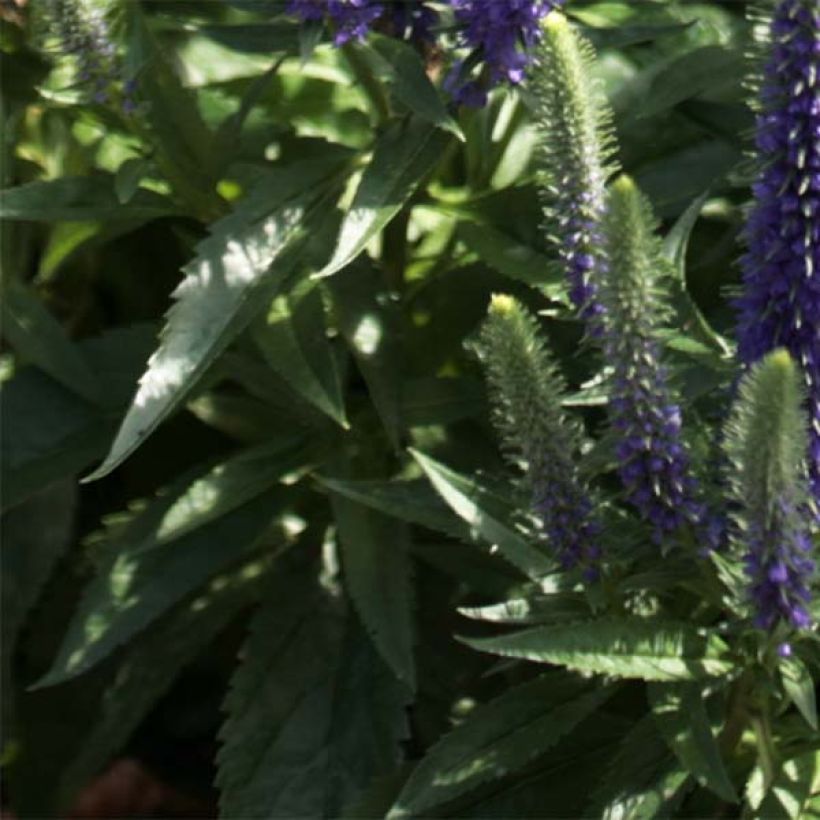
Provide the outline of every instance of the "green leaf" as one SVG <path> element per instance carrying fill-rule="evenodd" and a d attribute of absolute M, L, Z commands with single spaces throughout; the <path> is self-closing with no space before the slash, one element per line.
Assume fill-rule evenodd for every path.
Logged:
<path fill-rule="evenodd" d="M 589 614 L 589 606 L 582 595 L 570 592 L 557 592 L 549 595 L 542 595 L 531 598 L 514 598 L 501 603 L 478 607 L 460 607 L 459 612 L 466 617 L 484 622 L 514 625 L 537 624 L 546 624 L 569 621 L 577 621 Z"/>
<path fill-rule="evenodd" d="M 120 205 L 126 205 L 138 191 L 141 180 L 151 171 L 153 164 L 151 160 L 139 157 L 132 157 L 121 163 L 116 172 L 114 183 L 115 192 Z"/>
<path fill-rule="evenodd" d="M 380 272 L 371 264 L 358 264 L 350 267 L 343 275 L 330 280 L 328 284 L 338 328 L 351 350 L 367 385 L 370 396 L 393 446 L 398 449 L 403 425 L 401 410 L 402 362 L 401 358 L 400 317 L 395 304 L 387 292 Z"/>
<path fill-rule="evenodd" d="M 12 506 L 48 484 L 78 473 L 103 454 L 115 428 L 116 417 L 127 405 L 133 385 L 152 343 L 152 330 L 146 326 L 112 330 L 100 337 L 83 341 L 78 346 L 101 385 L 100 395 L 105 407 L 94 407 L 38 369 L 31 367 L 24 368 L 0 389 L 0 413 L 4 422 L 0 427 L 0 467 L 2 471 L 2 503 L 4 508 Z"/>
<path fill-rule="evenodd" d="M 369 508 L 340 495 L 334 495 L 332 502 L 340 545 L 345 587 L 364 624 L 385 661 L 398 678 L 414 690 L 416 685 L 414 654 L 412 567 L 409 555 L 409 534 L 406 526 Z"/>
<path fill-rule="evenodd" d="M 295 391 L 345 429 L 349 426 L 346 418 L 340 376 L 332 347 L 327 334 L 324 305 L 318 282 L 303 279 L 296 287 L 287 293 L 274 297 L 267 314 L 254 324 L 254 338 L 269 365 L 281 375 Z"/>
<path fill-rule="evenodd" d="M 573 670 L 620 677 L 660 681 L 689 680 L 728 674 L 733 668 L 725 643 L 715 634 L 706 634 L 689 624 L 618 618 L 602 618 L 596 620 L 556 626 L 537 627 L 503 636 L 483 639 L 463 639 L 465 643 L 478 650 L 499 655 L 561 665 Z"/>
<path fill-rule="evenodd" d="M 399 743 L 406 737 L 404 689 L 397 683 L 355 621 L 349 619 L 346 636 L 342 605 L 319 586 L 314 573 L 278 563 L 263 598 L 264 604 L 254 616 L 239 668 L 235 672 L 225 704 L 228 717 L 220 733 L 223 744 L 218 756 L 221 817 L 337 817 L 344 805 L 354 799 L 373 777 L 390 773 L 401 762 Z"/>
<path fill-rule="evenodd" d="M 478 379 L 450 377 L 425 377 L 405 380 L 402 386 L 402 416 L 409 428 L 451 424 L 464 418 L 479 417 L 486 411 L 486 392 L 483 384 Z"/>
<path fill-rule="evenodd" d="M 724 800 L 737 803 L 738 797 L 726 771 L 718 746 L 712 731 L 700 687 L 693 683 L 670 684 L 653 683 L 648 686 L 648 695 L 656 725 L 669 746 L 685 769 Z"/>
<path fill-rule="evenodd" d="M 450 138 L 438 128 L 418 118 L 410 117 L 391 124 L 376 142 L 371 160 L 365 169 L 351 204 L 343 219 L 336 248 L 330 260 L 316 276 L 330 276 L 348 265 L 362 253 L 367 245 L 394 217 L 440 160 Z"/>
<path fill-rule="evenodd" d="M 464 135 L 456 121 L 450 115 L 426 72 L 424 62 L 415 48 L 396 38 L 373 34 L 362 48 L 365 55 L 374 65 L 376 75 L 383 81 L 388 83 L 395 97 L 420 118 L 456 136 L 459 140 L 464 141 Z"/>
<path fill-rule="evenodd" d="M 0 191 L 0 218 L 11 220 L 52 221 L 144 221 L 178 214 L 179 210 L 170 200 L 151 191 L 139 190 L 126 205 L 121 204 L 117 197 L 113 178 L 109 175 L 98 174 L 86 177 L 64 177 L 52 180 L 31 182 L 17 187 Z"/>
<path fill-rule="evenodd" d="M 812 728 L 818 730 L 817 708 L 814 684 L 811 674 L 803 662 L 796 657 L 780 659 L 779 669 L 783 686 L 788 696 Z"/>
<path fill-rule="evenodd" d="M 739 83 L 747 73 L 744 57 L 738 50 L 714 45 L 708 45 L 684 53 L 659 70 L 652 79 L 638 115 L 645 118 L 655 115 L 704 92 L 714 92 L 720 88 Z"/>
<path fill-rule="evenodd" d="M 262 578 L 269 568 L 267 560 L 259 559 L 243 565 L 238 569 L 216 577 L 201 594 L 175 608 L 165 619 L 135 641 L 118 669 L 115 677 L 104 693 L 98 718 L 61 778 L 61 793 L 71 797 L 94 777 L 123 746 L 151 709 L 162 697 L 180 674 L 258 594 Z"/>
<path fill-rule="evenodd" d="M 169 312 L 159 347 L 151 357 L 136 394 L 104 463 L 85 480 L 97 479 L 111 472 L 184 400 L 210 365 L 244 328 L 300 262 L 310 232 L 327 207 L 327 177 L 338 168 L 338 160 L 299 163 L 271 173 L 231 213 L 213 225 L 210 236 L 198 245 L 198 257 L 185 268 L 186 275 L 175 292 L 176 303 Z"/>
<path fill-rule="evenodd" d="M 458 516 L 470 526 L 473 537 L 477 537 L 498 549 L 500 555 L 531 578 L 537 579 L 548 573 L 553 567 L 553 562 L 531 545 L 517 532 L 509 521 L 512 512 L 505 502 L 481 485 L 479 481 L 462 476 L 418 451 L 410 450 L 411 454 L 421 467 L 436 490 Z"/>
<path fill-rule="evenodd" d="M 688 788 L 688 774 L 679 768 L 658 733 L 651 716 L 646 716 L 635 724 L 625 735 L 616 753 L 611 757 L 608 770 L 595 786 L 590 806 L 584 814 L 608 820 L 655 820 L 677 816 L 676 808 Z"/>
<path fill-rule="evenodd" d="M 686 281 L 686 257 L 691 234 L 709 195 L 707 191 L 694 200 L 679 218 L 664 239 L 663 254 L 671 265 L 675 275 L 673 279 L 674 288 L 673 293 L 679 317 L 677 326 L 689 333 L 711 350 L 715 351 L 723 358 L 731 355 L 731 345 L 711 327 L 689 292 Z"/>
<path fill-rule="evenodd" d="M 78 347 L 68 338 L 62 327 L 36 295 L 24 285 L 12 281 L 2 290 L 2 333 L 21 357 L 35 364 L 71 391 L 93 402 L 99 398 L 100 386 L 98 381 Z"/>
<path fill-rule="evenodd" d="M 483 224 L 475 222 L 461 222 L 458 229 L 458 235 L 483 261 L 504 275 L 532 286 L 540 288 L 551 298 L 561 298 L 564 290 L 564 275 L 562 269 L 551 259 L 538 250 L 527 245 L 490 224 Z"/>
<path fill-rule="evenodd" d="M 160 496 L 109 537 L 109 547 L 103 553 L 103 563 L 95 578 L 88 584 L 49 672 L 37 686 L 51 685 L 76 676 L 93 666 L 187 595 L 193 592 L 215 575 L 253 553 L 275 516 L 282 513 L 281 491 L 268 489 L 299 462 L 299 452 L 288 448 L 278 455 L 259 461 L 241 454 L 236 460 L 214 468 L 206 477 L 180 479 L 168 494 Z M 273 535 L 281 541 L 285 536 L 280 523 Z"/>
<path fill-rule="evenodd" d="M 747 798 L 756 818 L 787 818 L 791 820 L 807 820 L 820 817 L 820 750 L 812 750 L 791 759 L 785 762 L 768 791 L 764 789 L 763 775 L 760 769 L 755 769 L 747 787 Z"/>
<path fill-rule="evenodd" d="M 612 695 L 613 689 L 601 687 L 591 690 L 588 682 L 562 672 L 555 672 L 513 688 L 494 701 L 479 708 L 460 725 L 434 745 L 413 771 L 389 814 L 389 818 L 430 816 L 430 811 L 492 781 L 516 773 L 553 746 Z"/>
<path fill-rule="evenodd" d="M 424 480 L 359 481 L 316 475 L 317 480 L 328 489 L 351 500 L 403 521 L 420 525 L 432 530 L 463 540 L 470 540 L 470 533 L 459 518 L 453 514 Z"/>
<path fill-rule="evenodd" d="M 299 52 L 299 39 L 300 27 L 292 23 L 275 22 L 269 23 L 261 22 L 257 23 L 233 24 L 209 24 L 197 28 L 197 33 L 238 52 L 247 53 L 269 54 L 283 51 L 295 54 Z"/>
<path fill-rule="evenodd" d="M 61 482 L 46 487 L 3 515 L 0 521 L 0 534 L 2 542 L 0 553 L 0 591 L 3 603 L 3 616 L 0 622 L 0 651 L 2 655 L 3 719 L 6 735 L 4 743 L 11 739 L 11 715 L 14 710 L 13 702 L 12 664 L 18 637 L 30 611 L 38 601 L 42 591 L 62 553 L 70 544 L 77 503 L 76 487 L 73 482 Z"/>

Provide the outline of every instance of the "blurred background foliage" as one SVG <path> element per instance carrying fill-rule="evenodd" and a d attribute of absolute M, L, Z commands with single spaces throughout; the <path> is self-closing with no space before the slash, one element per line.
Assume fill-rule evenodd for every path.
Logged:
<path fill-rule="evenodd" d="M 463 522 L 430 491 L 404 448 L 413 446 L 459 470 L 494 475 L 502 470 L 476 359 L 468 345 L 494 291 L 511 292 L 538 311 L 573 389 L 592 375 L 552 252 L 542 235 L 532 162 L 535 140 L 526 90 L 496 89 L 485 109 L 449 109 L 428 82 L 438 85 L 450 56 L 434 49 L 421 53 L 381 36 L 340 50 L 277 13 L 276 2 L 135 0 L 114 11 L 115 31 L 126 73 L 137 78 L 137 110 L 127 111 L 122 99 L 99 103 L 73 78 L 37 5 L 4 1 L 1 14 L 3 332 L 2 403 L 4 797 L 21 816 L 58 816 L 113 759 L 135 757 L 178 797 L 141 812 L 213 814 L 220 708 L 255 600 L 279 602 L 269 633 L 258 615 L 250 639 L 267 643 L 269 673 L 281 675 L 281 701 L 334 685 L 329 667 L 356 656 L 357 688 L 346 695 L 342 728 L 315 704 L 279 716 L 295 738 L 336 726 L 333 762 L 315 762 L 314 778 L 343 777 L 345 786 L 326 796 L 283 767 L 279 816 L 370 815 L 364 805 L 388 805 L 402 776 L 397 749 L 413 760 L 473 704 L 503 690 L 508 674 L 451 637 L 479 627 L 457 622 L 456 607 L 501 600 L 523 580 L 517 570 L 475 546 Z M 679 281 L 680 322 L 693 321 L 693 303 L 719 332 L 733 325 L 727 295 L 735 284 L 747 138 L 752 122 L 742 82 L 748 34 L 743 2 L 575 2 L 567 11 L 598 47 L 600 78 L 614 107 L 623 167 L 648 194 L 667 229 L 701 196 L 687 250 L 686 281 Z M 220 222 L 256 188 L 261 203 L 308 190 L 317 201 L 277 290 L 253 289 L 156 431 L 101 481 L 77 482 L 105 457 L 152 351 L 183 267 L 207 251 L 208 236 L 243 238 L 242 223 Z M 331 256 L 338 227 L 364 169 L 375 167 L 366 211 L 375 221 L 359 241 L 367 251 L 326 278 L 310 278 Z M 709 349 L 684 326 L 667 347 L 693 374 L 682 387 L 695 405 L 711 390 Z M 535 794 L 521 780 L 458 806 L 459 816 L 521 816 Z M 626 701 L 573 741 L 593 745 L 598 766 L 611 757 L 631 715 Z M 307 592 L 316 560 L 330 598 L 320 605 Z M 579 791 L 568 781 L 554 810 L 573 817 Z M 277 644 L 289 618 L 300 627 L 303 646 Z M 384 724 L 368 749 L 356 727 L 377 719 Z M 222 734 L 226 749 L 243 730 L 236 709 Z M 231 689 L 235 700 L 253 683 L 252 671 Z M 224 767 L 223 799 L 231 799 L 231 767 Z M 363 75 L 388 95 L 380 104 Z M 46 674 L 53 686 L 31 689 Z"/>

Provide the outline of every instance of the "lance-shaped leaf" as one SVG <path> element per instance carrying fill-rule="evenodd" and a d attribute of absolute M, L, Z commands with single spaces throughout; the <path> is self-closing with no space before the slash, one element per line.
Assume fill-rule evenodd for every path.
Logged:
<path fill-rule="evenodd" d="M 727 674 L 733 668 L 726 645 L 717 635 L 703 632 L 690 624 L 622 618 L 603 618 L 579 623 L 534 628 L 498 637 L 483 639 L 463 639 L 465 643 L 478 650 L 505 656 L 561 665 L 573 670 L 630 678 L 661 681 L 687 680 Z"/>
<path fill-rule="evenodd" d="M 217 783 L 221 791 L 222 817 L 338 817 L 344 804 L 354 799 L 373 777 L 390 773 L 401 762 L 400 743 L 406 736 L 405 691 L 388 670 L 355 620 L 345 622 L 343 604 L 320 587 L 313 572 L 284 563 L 276 567 L 262 606 L 252 621 L 241 664 L 232 680 L 225 706 L 228 716 L 222 730 Z"/>
<path fill-rule="evenodd" d="M 764 776 L 760 768 L 755 769 L 747 785 L 747 800 L 756 817 L 765 818 L 783 818 L 787 820 L 809 820 L 820 817 L 820 750 L 811 750 L 785 762 L 767 792 Z"/>
<path fill-rule="evenodd" d="M 413 606 L 412 567 L 409 554 L 410 536 L 407 526 L 343 496 L 333 495 L 333 511 L 338 529 L 345 588 L 379 651 L 396 676 L 412 689 L 416 687 L 416 673 L 413 655 Z"/>
<path fill-rule="evenodd" d="M 173 488 L 113 531 L 101 549 L 104 561 L 96 577 L 88 584 L 51 668 L 37 686 L 52 685 L 83 673 L 218 573 L 253 554 L 261 537 L 268 531 L 275 516 L 284 512 L 280 491 L 270 489 L 277 479 L 300 463 L 300 453 L 291 449 L 260 462 L 242 458 L 233 464 L 221 465 L 203 477 L 181 479 Z M 273 534 L 274 539 L 286 540 L 285 527 L 279 524 Z"/>
<path fill-rule="evenodd" d="M 798 657 L 789 657 L 780 659 L 779 666 L 782 683 L 786 693 L 808 723 L 814 730 L 818 730 L 818 716 L 814 682 L 810 672 L 804 663 Z"/>
<path fill-rule="evenodd" d="M 36 295 L 23 284 L 12 282 L 2 289 L 2 333 L 24 360 L 31 361 L 70 390 L 93 402 L 99 398 L 100 385 L 81 351 L 68 337 L 62 327 Z"/>
<path fill-rule="evenodd" d="M 658 684 L 648 685 L 648 696 L 656 724 L 661 734 L 682 765 L 703 784 L 727 801 L 737 802 L 737 795 L 727 773 L 715 738 L 712 731 L 700 687 L 694 683 Z"/>
<path fill-rule="evenodd" d="M 434 487 L 453 511 L 469 525 L 474 535 L 498 550 L 501 556 L 530 577 L 538 579 L 555 567 L 552 561 L 529 543 L 514 527 L 510 522 L 512 510 L 506 502 L 481 485 L 480 481 L 462 476 L 420 452 L 411 450 L 412 455 L 424 471 Z"/>
<path fill-rule="evenodd" d="M 198 246 L 198 257 L 185 268 L 186 275 L 173 295 L 177 301 L 169 313 L 159 347 L 151 357 L 136 394 L 105 461 L 87 480 L 101 478 L 116 467 L 186 398 L 206 369 L 242 330 L 301 261 L 309 234 L 329 207 L 327 179 L 339 165 L 335 157 L 329 160 L 305 161 L 271 173 L 238 205 L 237 210 L 214 224 L 211 235 Z"/>
<path fill-rule="evenodd" d="M 0 218 L 11 220 L 42 221 L 133 221 L 140 222 L 179 213 L 179 208 L 167 198 L 150 191 L 138 190 L 126 205 L 120 204 L 115 191 L 114 179 L 109 175 L 99 174 L 87 177 L 64 177 L 57 179 L 31 182 L 21 186 L 0 191 Z"/>
<path fill-rule="evenodd" d="M 348 265 L 364 250 L 369 241 L 387 225 L 438 163 L 450 139 L 442 130 L 418 118 L 411 117 L 391 124 L 377 142 L 371 159 L 363 174 L 352 203 L 343 220 L 336 248 L 330 261 L 317 275 L 330 276 Z"/>
<path fill-rule="evenodd" d="M 464 722 L 434 745 L 414 770 L 389 814 L 389 818 L 429 816 L 432 810 L 492 781 L 517 772 L 553 746 L 613 694 L 612 688 L 593 688 L 580 677 L 556 671 L 512 689 L 496 700 L 478 709 Z"/>
<path fill-rule="evenodd" d="M 201 594 L 175 608 L 168 616 L 138 639 L 128 652 L 102 699 L 99 717 L 61 778 L 61 793 L 70 797 L 87 783 L 127 741 L 146 715 L 165 693 L 188 664 L 195 659 L 234 618 L 257 597 L 262 580 L 269 568 L 270 561 L 262 558 L 245 564 L 233 571 L 216 577 Z"/>
<path fill-rule="evenodd" d="M 332 347 L 325 331 L 326 325 L 324 305 L 319 286 L 315 281 L 307 280 L 301 282 L 288 293 L 274 297 L 267 312 L 254 326 L 254 337 L 269 365 L 275 370 L 304 398 L 343 427 L 347 427 L 340 376 Z"/>

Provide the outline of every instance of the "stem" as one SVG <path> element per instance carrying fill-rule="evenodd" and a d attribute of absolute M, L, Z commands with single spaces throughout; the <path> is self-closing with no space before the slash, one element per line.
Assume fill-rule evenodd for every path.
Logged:
<path fill-rule="evenodd" d="M 343 45 L 341 49 L 365 95 L 369 101 L 375 117 L 376 124 L 383 124 L 390 118 L 390 112 L 388 98 L 381 84 L 374 75 L 369 66 L 353 44 L 349 42 Z"/>
<path fill-rule="evenodd" d="M 752 713 L 750 720 L 757 741 L 759 761 L 764 777 L 764 790 L 768 791 L 774 780 L 777 770 L 775 745 L 772 735 L 770 718 L 767 706 L 765 704 L 760 710 Z"/>

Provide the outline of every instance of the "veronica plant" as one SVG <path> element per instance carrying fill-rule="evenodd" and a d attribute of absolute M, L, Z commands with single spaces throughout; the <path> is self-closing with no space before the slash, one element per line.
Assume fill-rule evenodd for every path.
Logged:
<path fill-rule="evenodd" d="M 195 4 L 108 0 L 46 0 L 0 6 L 0 61 L 5 140 L 0 165 L 3 465 L 2 642 L 4 800 L 18 817 L 86 816 L 92 786 L 117 757 L 137 758 L 162 787 L 139 789 L 138 815 L 172 816 L 179 807 L 222 818 L 579 817 L 809 818 L 820 812 L 820 765 L 815 684 L 820 668 L 815 522 L 810 481 L 816 472 L 817 15 L 808 0 L 768 4 L 757 127 L 761 164 L 744 236 L 737 357 L 730 300 L 746 191 L 733 182 L 752 115 L 742 100 L 746 27 L 738 4 L 550 2 L 546 0 L 221 0 Z M 25 22 L 52 10 L 46 50 Z M 136 79 L 133 110 L 123 111 L 125 76 Z M 726 522 L 717 545 L 708 534 L 712 516 Z"/>

